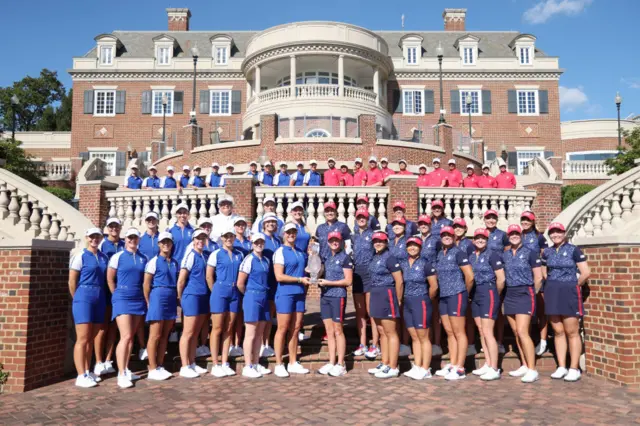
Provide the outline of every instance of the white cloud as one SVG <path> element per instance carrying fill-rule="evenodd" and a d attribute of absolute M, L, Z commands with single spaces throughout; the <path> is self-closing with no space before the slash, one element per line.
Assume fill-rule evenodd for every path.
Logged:
<path fill-rule="evenodd" d="M 640 89 L 640 79 L 628 79 L 622 78 L 621 81 L 622 83 L 627 85 L 629 88 L 634 89 Z"/>
<path fill-rule="evenodd" d="M 527 22 L 533 24 L 542 24 L 555 15 L 565 15 L 570 16 L 579 14 L 594 1 L 592 0 L 544 0 L 539 2 L 529 9 L 524 12 L 523 19 Z"/>
<path fill-rule="evenodd" d="M 583 107 L 589 104 L 589 100 L 587 96 L 584 92 L 582 86 L 578 86 L 577 88 L 571 88 L 560 86 L 559 89 L 560 101 L 560 105 L 561 109 L 569 112 L 573 111 L 577 108 Z"/>

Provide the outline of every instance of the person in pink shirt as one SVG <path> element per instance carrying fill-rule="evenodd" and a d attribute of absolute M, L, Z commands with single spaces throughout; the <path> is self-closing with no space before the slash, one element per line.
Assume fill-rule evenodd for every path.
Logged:
<path fill-rule="evenodd" d="M 381 171 L 384 180 L 385 179 L 389 176 L 395 174 L 396 172 L 389 168 L 388 165 L 388 159 L 384 156 L 380 161 L 381 167 Z"/>
<path fill-rule="evenodd" d="M 367 175 L 366 171 L 362 169 L 363 164 L 361 158 L 356 158 L 355 161 L 353 178 L 354 178 L 354 186 L 365 186 L 367 182 Z"/>
<path fill-rule="evenodd" d="M 502 189 L 516 189 L 516 181 L 515 176 L 511 173 L 507 171 L 507 166 L 503 159 L 499 159 L 498 161 L 500 172 L 495 178 L 497 183 L 497 188 Z"/>
<path fill-rule="evenodd" d="M 440 163 L 440 158 L 434 158 L 432 162 L 434 169 L 429 175 L 429 187 L 443 187 L 447 186 L 447 177 L 448 173 L 442 169 L 441 170 Z"/>
<path fill-rule="evenodd" d="M 354 179 L 352 175 L 348 172 L 348 167 L 346 164 L 342 163 L 340 167 L 340 186 L 354 186 Z"/>
<path fill-rule="evenodd" d="M 429 180 L 430 182 L 429 176 L 426 172 L 428 167 L 424 164 L 420 164 L 419 167 L 419 173 L 417 181 L 417 186 L 420 187 L 429 187 Z"/>
<path fill-rule="evenodd" d="M 461 187 L 463 178 L 462 174 L 457 168 L 455 159 L 450 159 L 448 162 L 449 171 L 448 172 L 447 177 L 448 187 Z"/>
<path fill-rule="evenodd" d="M 397 174 L 402 175 L 413 175 L 413 173 L 407 170 L 407 168 L 408 164 L 407 164 L 406 160 L 402 159 L 398 162 L 399 168 L 399 172 L 398 170 Z"/>
<path fill-rule="evenodd" d="M 381 171 L 377 166 L 377 159 L 374 155 L 369 158 L 369 170 L 365 173 L 367 173 L 367 179 L 366 186 L 383 186 L 384 179 Z"/>
<path fill-rule="evenodd" d="M 478 188 L 479 186 L 479 177 L 475 175 L 474 164 L 470 164 L 466 166 L 467 175 L 463 180 L 463 187 L 468 188 Z"/>
<path fill-rule="evenodd" d="M 327 160 L 329 169 L 324 172 L 323 177 L 324 186 L 339 186 L 340 179 L 340 175 L 341 175 L 340 171 L 335 168 L 335 161 L 332 157 Z"/>
<path fill-rule="evenodd" d="M 482 168 L 482 175 L 478 179 L 478 188 L 496 188 L 497 184 L 496 179 L 489 174 L 490 170 L 490 166 L 488 164 L 484 164 Z"/>

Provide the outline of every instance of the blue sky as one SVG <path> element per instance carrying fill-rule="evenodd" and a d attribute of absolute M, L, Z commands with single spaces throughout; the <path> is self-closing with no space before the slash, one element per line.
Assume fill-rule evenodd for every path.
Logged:
<path fill-rule="evenodd" d="M 616 116 L 614 98 L 617 90 L 623 95 L 622 118 L 632 113 L 640 114 L 640 59 L 637 30 L 640 13 L 640 0 L 407 0 L 400 2 L 386 0 L 352 1 L 325 0 L 313 3 L 287 0 L 258 1 L 254 0 L 235 1 L 189 0 L 162 2 L 155 0 L 111 0 L 107 2 L 66 0 L 5 1 L 0 29 L 4 58 L 0 62 L 0 86 L 6 86 L 28 74 L 36 76 L 43 67 L 56 70 L 67 88 L 71 88 L 71 80 L 66 71 L 72 64 L 72 57 L 82 55 L 94 45 L 93 38 L 98 34 L 115 30 L 165 30 L 167 25 L 165 7 L 188 7 L 192 10 L 191 30 L 258 30 L 282 23 L 304 20 L 330 20 L 347 22 L 375 30 L 400 30 L 401 14 L 405 15 L 405 30 L 439 30 L 443 28 L 441 13 L 445 7 L 467 7 L 467 30 L 516 30 L 537 35 L 537 46 L 550 55 L 560 57 L 560 66 L 566 70 L 560 81 L 562 120 Z"/>

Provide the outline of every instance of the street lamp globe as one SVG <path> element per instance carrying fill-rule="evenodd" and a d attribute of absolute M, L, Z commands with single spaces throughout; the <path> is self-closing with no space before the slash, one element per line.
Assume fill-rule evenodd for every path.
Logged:
<path fill-rule="evenodd" d="M 615 99 L 615 104 L 619 106 L 622 102 L 622 98 L 619 94 L 619 92 L 617 92 Z"/>
<path fill-rule="evenodd" d="M 472 98 L 471 94 L 468 93 L 466 96 L 465 100 L 467 105 L 471 105 L 473 101 Z"/>
<path fill-rule="evenodd" d="M 162 105 L 166 107 L 168 103 L 168 99 L 166 94 L 163 94 L 162 99 Z"/>
<path fill-rule="evenodd" d="M 436 55 L 439 59 L 440 58 L 444 56 L 444 51 L 440 42 L 439 43 L 436 49 Z"/>
<path fill-rule="evenodd" d="M 199 57 L 199 50 L 196 45 L 190 49 L 192 57 L 196 58 Z"/>
<path fill-rule="evenodd" d="M 17 106 L 20 102 L 19 98 L 14 94 L 11 98 L 11 104 L 15 106 L 16 104 Z"/>

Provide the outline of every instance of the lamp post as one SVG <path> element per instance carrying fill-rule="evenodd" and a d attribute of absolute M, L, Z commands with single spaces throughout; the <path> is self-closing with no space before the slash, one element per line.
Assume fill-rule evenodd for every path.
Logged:
<path fill-rule="evenodd" d="M 17 121 L 16 116 L 16 108 L 19 104 L 20 102 L 18 97 L 14 94 L 11 98 L 12 112 L 12 141 L 15 141 L 16 121 Z"/>
<path fill-rule="evenodd" d="M 440 97 L 440 114 L 438 124 L 446 123 L 443 112 L 444 111 L 443 92 L 442 66 L 444 51 L 440 42 L 436 50 L 436 54 L 438 59 L 439 65 L 439 75 Z"/>
<path fill-rule="evenodd" d="M 472 135 L 472 126 L 471 111 L 471 107 L 473 100 L 471 94 L 468 92 L 465 99 L 468 111 L 469 137 L 470 144 L 471 143 Z"/>
<path fill-rule="evenodd" d="M 619 92 L 618 91 L 615 98 L 615 102 L 617 109 L 617 114 L 618 134 L 618 149 L 620 152 L 621 148 L 621 134 L 622 128 L 621 130 L 620 113 L 620 107 L 622 102 L 622 98 L 619 94 Z"/>
<path fill-rule="evenodd" d="M 192 109 L 190 115 L 190 124 L 197 125 L 196 112 L 196 84 L 197 64 L 199 53 L 197 46 L 191 47 L 191 52 L 193 59 L 194 68 L 193 77 L 193 92 Z"/>
<path fill-rule="evenodd" d="M 506 162 L 508 158 L 507 147 L 505 143 L 503 142 L 501 145 L 501 158 Z"/>
<path fill-rule="evenodd" d="M 162 137 L 162 141 L 166 143 L 166 112 L 168 101 L 168 99 L 166 93 L 162 96 L 163 117 Z"/>

